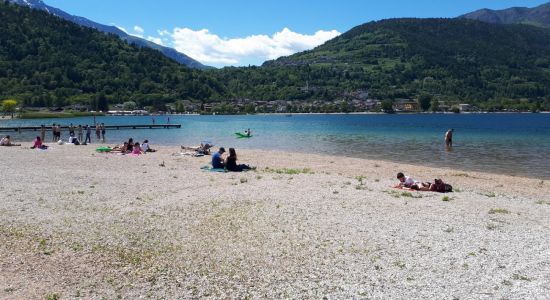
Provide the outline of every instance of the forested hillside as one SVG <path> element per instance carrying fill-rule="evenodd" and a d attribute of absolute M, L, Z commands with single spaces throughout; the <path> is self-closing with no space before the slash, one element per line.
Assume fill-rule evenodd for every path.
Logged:
<path fill-rule="evenodd" d="M 218 70 L 192 70 L 182 66 L 153 50 L 131 46 L 116 37 L 74 24 L 43 12 L 1 2 L 0 10 L 0 99 L 14 98 L 25 106 L 58 107 L 73 103 L 90 104 L 93 109 L 104 110 L 108 104 L 135 101 L 139 107 L 150 106 L 163 110 L 165 104 L 184 99 L 193 110 L 201 109 L 206 102 L 223 103 L 232 112 L 239 112 L 229 107 L 237 102 L 248 105 L 247 111 L 254 112 L 254 101 L 271 100 L 292 100 L 294 106 L 305 102 L 310 106 L 322 102 L 342 103 L 356 99 L 359 95 L 380 100 L 394 100 L 400 98 L 419 99 L 421 95 L 449 105 L 468 102 L 484 109 L 550 109 L 550 30 L 527 25 L 500 25 L 462 19 L 395 19 L 363 24 L 312 50 L 266 62 L 262 67 L 231 67 Z"/>
<path fill-rule="evenodd" d="M 107 35 L 98 31 L 81 26 L 37 10 L 0 2 L 0 98 L 14 98 L 22 101 L 25 106 L 37 106 L 60 107 L 71 103 L 92 104 L 93 109 L 105 109 L 106 103 L 120 103 L 132 100 L 140 106 L 155 105 L 160 106 L 167 102 L 173 102 L 179 99 L 218 99 L 225 93 L 223 84 L 199 71 L 186 68 L 171 60 L 154 50 L 132 46 L 113 35 Z"/>
<path fill-rule="evenodd" d="M 264 66 L 274 74 L 287 72 L 288 76 L 279 76 L 302 87 L 307 79 L 310 87 L 315 86 L 329 94 L 337 94 L 343 90 L 369 89 L 371 96 L 379 98 L 413 97 L 421 93 L 428 93 L 444 99 L 458 99 L 462 101 L 480 103 L 511 102 L 527 99 L 541 101 L 550 99 L 550 30 L 524 25 L 498 25 L 459 19 L 395 19 L 368 23 L 357 27 L 315 49 L 265 63 Z"/>

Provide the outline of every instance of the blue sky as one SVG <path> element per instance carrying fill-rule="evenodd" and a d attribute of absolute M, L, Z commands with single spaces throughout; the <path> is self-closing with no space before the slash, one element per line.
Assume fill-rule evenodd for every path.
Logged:
<path fill-rule="evenodd" d="M 363 23 L 374 20 L 399 17 L 453 17 L 482 8 L 500 9 L 515 6 L 533 7 L 548 2 L 544 0 L 497 0 L 387 0 L 383 1 L 355 0 L 324 0 L 310 1 L 288 0 L 236 0 L 190 1 L 164 0 L 151 1 L 119 0 L 44 0 L 47 4 L 61 9 L 72 14 L 82 16 L 103 24 L 112 24 L 123 28 L 128 32 L 174 48 L 206 64 L 217 66 L 259 64 L 266 60 L 312 48 L 335 36 Z"/>

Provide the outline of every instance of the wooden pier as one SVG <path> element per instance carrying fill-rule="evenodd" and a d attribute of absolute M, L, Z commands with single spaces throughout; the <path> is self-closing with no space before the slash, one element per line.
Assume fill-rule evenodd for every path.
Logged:
<path fill-rule="evenodd" d="M 105 125 L 105 130 L 136 129 L 164 129 L 177 128 L 181 128 L 181 124 L 141 124 L 137 125 Z M 10 131 L 14 132 L 31 131 L 37 131 L 41 129 L 41 126 L 22 126 L 18 127 L 0 127 L 0 132 L 6 132 Z M 52 126 L 45 126 L 45 130 L 51 131 Z M 63 125 L 60 128 L 68 130 L 69 126 Z M 90 126 L 94 131 L 96 126 Z M 78 125 L 74 127 L 76 132 L 77 128 L 78 130 Z"/>

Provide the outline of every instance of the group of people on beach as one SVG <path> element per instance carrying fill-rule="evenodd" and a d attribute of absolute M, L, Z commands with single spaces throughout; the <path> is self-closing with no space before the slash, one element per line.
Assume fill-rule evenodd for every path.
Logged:
<path fill-rule="evenodd" d="M 239 172 L 246 171 L 252 169 L 249 165 L 243 164 L 237 164 L 237 156 L 236 152 L 234 148 L 229 148 L 229 154 L 224 160 L 223 156 L 225 152 L 225 147 L 220 147 L 218 151 L 212 154 L 212 168 L 217 169 L 224 169 L 231 172 Z"/>
<path fill-rule="evenodd" d="M 134 142 L 133 138 L 129 138 L 129 140 L 128 141 L 124 141 L 122 145 L 117 145 L 111 149 L 110 153 L 128 154 L 137 155 L 144 154 L 148 152 L 157 152 L 149 146 L 149 142 L 148 140 L 144 140 L 141 144 L 138 142 Z"/>
<path fill-rule="evenodd" d="M 397 173 L 397 178 L 400 182 L 394 186 L 395 188 L 415 190 L 418 191 L 428 191 L 445 193 L 448 192 L 452 192 L 452 186 L 443 182 L 443 180 L 439 179 L 435 179 L 433 183 L 429 182 L 421 182 L 417 181 L 401 172 Z"/>
<path fill-rule="evenodd" d="M 91 143 L 91 139 L 92 127 L 87 124 L 83 126 L 81 125 L 75 126 L 71 123 L 68 127 L 69 133 L 68 142 L 71 143 L 81 145 L 79 144 L 84 144 Z M 104 123 L 99 123 L 94 126 L 95 128 L 96 137 L 98 141 L 105 142 L 105 137 L 106 131 Z M 57 142 L 62 141 L 61 134 L 61 130 L 62 128 L 60 124 L 56 124 L 54 123 L 51 128 L 52 130 L 52 142 Z M 45 125 L 41 125 L 40 134 L 41 141 L 45 141 L 46 129 Z M 84 139 L 84 133 L 86 134 Z"/>

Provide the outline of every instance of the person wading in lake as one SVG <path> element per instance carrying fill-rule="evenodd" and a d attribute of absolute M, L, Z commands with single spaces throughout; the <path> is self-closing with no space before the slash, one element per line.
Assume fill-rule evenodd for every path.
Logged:
<path fill-rule="evenodd" d="M 452 147 L 452 143 L 453 133 L 454 129 L 449 129 L 445 134 L 444 138 L 445 142 L 445 145 L 448 147 Z"/>

